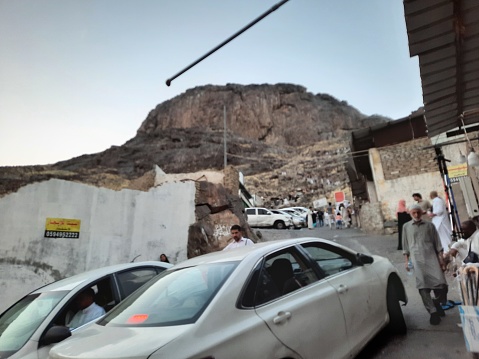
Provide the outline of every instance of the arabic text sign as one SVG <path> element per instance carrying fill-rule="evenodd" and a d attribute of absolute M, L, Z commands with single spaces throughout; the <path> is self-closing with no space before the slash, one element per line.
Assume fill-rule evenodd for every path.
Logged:
<path fill-rule="evenodd" d="M 449 177 L 452 183 L 457 182 L 459 182 L 459 177 L 464 177 L 468 175 L 467 164 L 468 163 L 466 163 L 458 165 L 450 166 L 447 167 Z"/>
<path fill-rule="evenodd" d="M 50 238 L 79 238 L 81 220 L 75 219 L 53 218 L 47 218 L 45 226 L 45 237 Z"/>

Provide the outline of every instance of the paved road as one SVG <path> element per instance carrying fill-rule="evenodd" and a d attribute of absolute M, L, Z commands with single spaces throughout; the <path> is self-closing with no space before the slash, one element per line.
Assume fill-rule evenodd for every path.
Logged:
<path fill-rule="evenodd" d="M 460 319 L 457 307 L 447 310 L 446 316 L 438 326 L 429 325 L 429 316 L 424 307 L 415 285 L 415 278 L 407 275 L 404 266 L 402 252 L 397 250 L 397 234 L 391 235 L 367 235 L 357 229 L 331 230 L 325 227 L 316 229 L 286 230 L 260 229 L 263 239 L 268 240 L 305 237 L 317 237 L 332 240 L 364 253 L 380 255 L 389 258 L 399 271 L 407 292 L 409 300 L 408 305 L 402 308 L 408 328 L 408 335 L 392 337 L 381 333 L 362 351 L 356 359 L 433 359 L 448 359 L 473 358 L 466 350 L 462 329 L 458 326 Z M 448 299 L 460 301 L 460 295 L 454 282 L 451 277 L 449 289 Z"/>

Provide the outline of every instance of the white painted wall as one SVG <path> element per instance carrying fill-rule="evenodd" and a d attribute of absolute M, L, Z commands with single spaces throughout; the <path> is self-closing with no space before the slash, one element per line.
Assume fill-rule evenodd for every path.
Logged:
<path fill-rule="evenodd" d="M 414 203 L 412 196 L 413 193 L 421 193 L 423 199 L 429 199 L 429 193 L 434 190 L 438 192 L 439 196 L 444 199 L 444 188 L 439 170 L 436 172 L 421 173 L 414 176 L 402 177 L 397 179 L 389 180 L 385 180 L 382 164 L 380 158 L 379 151 L 375 148 L 369 149 L 369 157 L 373 172 L 374 182 L 378 201 L 381 202 L 383 215 L 385 220 L 389 220 L 396 219 L 397 205 L 401 199 L 406 200 L 407 208 Z"/>
<path fill-rule="evenodd" d="M 414 203 L 412 196 L 412 193 L 421 193 L 422 197 L 430 201 L 429 194 L 432 190 L 436 190 L 440 197 L 444 199 L 444 189 L 439 172 L 435 173 L 429 173 L 419 174 L 415 176 L 404 177 L 392 180 L 387 180 L 380 186 L 379 191 L 381 194 L 381 199 L 383 214 L 386 220 L 396 219 L 397 217 L 396 213 L 399 200 L 404 199 L 408 207 Z"/>
<path fill-rule="evenodd" d="M 0 311 L 17 299 L 35 288 L 52 280 L 50 274 L 52 270 L 57 271 L 63 276 L 69 276 L 106 265 L 129 262 L 139 254 L 137 261 L 150 260 L 158 260 L 161 253 L 166 253 L 170 260 L 175 263 L 187 259 L 188 227 L 195 222 L 195 184 L 191 181 L 164 184 L 151 189 L 147 192 L 131 190 L 116 191 L 62 180 L 53 179 L 45 182 L 31 184 L 20 189 L 16 192 L 0 198 Z M 45 222 L 47 217 L 81 219 L 80 239 L 60 239 L 44 238 Z M 12 260 L 22 263 L 21 271 L 17 265 L 10 264 Z M 19 278 L 20 272 L 28 272 L 24 275 Z"/>

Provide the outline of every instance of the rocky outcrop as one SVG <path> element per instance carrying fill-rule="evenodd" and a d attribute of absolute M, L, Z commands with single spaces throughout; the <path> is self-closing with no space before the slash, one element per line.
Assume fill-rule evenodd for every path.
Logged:
<path fill-rule="evenodd" d="M 0 168 L 0 196 L 12 192 L 29 183 L 56 178 L 81 182 L 116 189 L 142 187 L 145 179 L 139 180 L 157 164 L 167 173 L 195 172 L 206 169 L 222 169 L 224 164 L 224 143 L 223 110 L 226 106 L 227 120 L 227 161 L 246 176 L 246 185 L 260 195 L 268 198 L 279 197 L 301 188 L 312 197 L 349 186 L 344 164 L 349 146 L 349 131 L 370 126 L 386 120 L 379 116 L 367 117 L 346 103 L 326 94 L 312 94 L 301 86 L 289 84 L 265 85 L 241 85 L 229 84 L 225 86 L 209 85 L 195 88 L 160 104 L 150 112 L 139 128 L 135 137 L 121 146 L 114 146 L 100 153 L 81 156 L 46 166 L 6 167 Z"/>
<path fill-rule="evenodd" d="M 224 117 L 224 109 L 226 108 L 228 130 L 247 139 L 256 140 L 269 144 L 295 146 L 312 144 L 316 142 L 333 138 L 342 131 L 362 128 L 376 124 L 384 120 L 379 117 L 367 117 L 349 105 L 344 101 L 340 101 L 329 95 L 323 94 L 314 95 L 301 86 L 288 84 L 266 85 L 251 85 L 247 86 L 228 84 L 224 86 L 202 86 L 187 91 L 183 94 L 161 104 L 151 111 L 137 132 L 137 136 L 162 136 L 164 130 L 174 128 L 198 128 L 223 129 Z"/>

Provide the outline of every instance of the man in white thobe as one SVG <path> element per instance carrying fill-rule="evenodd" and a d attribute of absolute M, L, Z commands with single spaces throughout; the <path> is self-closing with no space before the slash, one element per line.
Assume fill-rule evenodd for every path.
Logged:
<path fill-rule="evenodd" d="M 432 222 L 436 228 L 443 248 L 444 249 L 444 253 L 448 253 L 450 247 L 451 241 L 451 233 L 452 235 L 451 225 L 449 220 L 448 211 L 444 200 L 438 196 L 437 190 L 430 193 L 430 197 L 432 201 L 432 212 L 429 213 L 429 216 L 432 220 Z"/>

